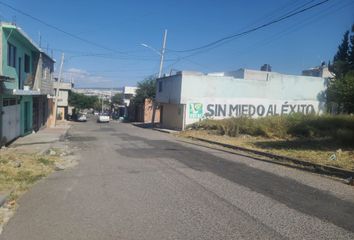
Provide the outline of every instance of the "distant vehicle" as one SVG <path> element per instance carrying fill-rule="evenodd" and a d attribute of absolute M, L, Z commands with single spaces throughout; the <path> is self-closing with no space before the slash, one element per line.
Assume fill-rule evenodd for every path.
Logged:
<path fill-rule="evenodd" d="M 111 120 L 110 119 L 109 115 L 105 114 L 100 114 L 97 121 L 100 123 L 107 123 Z"/>
<path fill-rule="evenodd" d="M 114 120 L 118 120 L 119 118 L 119 113 L 118 112 L 114 112 L 113 114 L 112 112 L 112 119 Z"/>
<path fill-rule="evenodd" d="M 86 122 L 87 120 L 87 118 L 85 114 L 80 114 L 82 115 L 78 115 L 77 120 L 77 121 L 82 122 Z"/>
<path fill-rule="evenodd" d="M 95 116 L 98 116 L 99 114 L 96 110 L 94 113 Z"/>

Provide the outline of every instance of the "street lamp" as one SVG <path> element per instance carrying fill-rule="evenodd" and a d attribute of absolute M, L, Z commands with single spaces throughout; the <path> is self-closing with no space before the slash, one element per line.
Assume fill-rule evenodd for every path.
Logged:
<path fill-rule="evenodd" d="M 163 42 L 161 52 L 160 52 L 154 48 L 144 43 L 141 44 L 141 46 L 148 48 L 152 50 L 159 55 L 160 55 L 160 65 L 159 69 L 158 78 L 161 78 L 163 66 L 164 56 L 166 46 L 167 30 L 165 29 L 163 37 Z M 153 100 L 152 106 L 153 104 L 152 122 L 151 121 L 152 127 L 153 129 L 155 124 L 155 119 L 156 105 L 154 101 Z"/>
<path fill-rule="evenodd" d="M 160 78 L 162 74 L 162 70 L 163 66 L 164 56 L 166 44 L 167 32 L 167 30 L 164 31 L 163 39 L 163 43 L 161 51 L 159 51 L 152 47 L 144 43 L 141 43 L 140 45 L 149 49 L 150 49 L 156 53 L 160 56 L 160 64 L 158 78 Z"/>
<path fill-rule="evenodd" d="M 146 48 L 150 49 L 156 53 L 160 56 L 161 56 L 161 52 L 150 46 L 144 43 L 141 43 L 140 45 Z"/>

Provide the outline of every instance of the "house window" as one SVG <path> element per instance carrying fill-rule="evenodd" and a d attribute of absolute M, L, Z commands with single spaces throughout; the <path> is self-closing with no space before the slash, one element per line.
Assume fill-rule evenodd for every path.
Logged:
<path fill-rule="evenodd" d="M 26 73 L 30 73 L 30 56 L 26 54 L 25 53 L 24 59 L 25 61 L 24 66 L 24 70 Z"/>
<path fill-rule="evenodd" d="M 7 58 L 8 66 L 13 67 L 15 68 L 16 66 L 16 52 L 17 50 L 15 46 L 8 42 L 8 47 Z"/>
<path fill-rule="evenodd" d="M 158 91 L 161 92 L 162 92 L 163 88 L 162 90 L 162 81 L 159 81 L 158 84 Z"/>
<path fill-rule="evenodd" d="M 5 106 L 9 106 L 16 105 L 17 103 L 16 98 L 6 98 L 4 99 L 3 100 L 3 104 L 4 108 Z"/>

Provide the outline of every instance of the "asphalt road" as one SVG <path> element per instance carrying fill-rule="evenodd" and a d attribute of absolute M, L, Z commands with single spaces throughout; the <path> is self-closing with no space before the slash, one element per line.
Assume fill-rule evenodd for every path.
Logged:
<path fill-rule="evenodd" d="M 79 158 L 79 164 L 75 168 L 57 172 L 37 184 L 19 200 L 20 206 L 15 215 L 5 227 L 0 239 L 13 240 L 23 240 L 89 239 L 98 240 L 139 239 L 322 239 L 354 239 L 354 189 L 339 182 L 312 174 L 216 150 L 185 143 L 170 135 L 121 123 L 98 124 L 91 122 L 75 124 L 69 132 L 69 141 Z"/>

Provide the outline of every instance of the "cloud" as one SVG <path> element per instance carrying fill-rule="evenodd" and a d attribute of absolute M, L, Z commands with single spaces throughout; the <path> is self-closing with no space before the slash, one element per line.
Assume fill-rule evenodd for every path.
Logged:
<path fill-rule="evenodd" d="M 91 86 L 96 86 L 100 87 L 100 83 L 106 86 L 108 85 L 112 85 L 113 81 L 114 80 L 109 79 L 106 77 L 101 75 L 93 74 L 83 69 L 74 68 L 70 68 L 64 72 L 64 79 L 68 80 L 72 79 L 76 86 L 80 87 Z"/>

